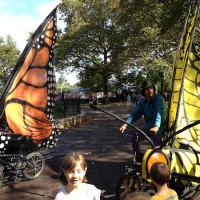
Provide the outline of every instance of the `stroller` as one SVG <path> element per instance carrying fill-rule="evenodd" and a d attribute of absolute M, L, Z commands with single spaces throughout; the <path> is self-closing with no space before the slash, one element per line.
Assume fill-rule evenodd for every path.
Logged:
<path fill-rule="evenodd" d="M 198 33 L 196 26 L 198 21 L 200 6 L 200 1 L 194 6 L 189 7 L 189 12 L 180 41 L 177 52 L 174 68 L 174 73 L 172 83 L 172 90 L 170 104 L 169 103 L 168 130 L 163 135 L 163 144 L 159 148 L 153 149 L 153 144 L 150 138 L 142 131 L 130 124 L 126 124 L 135 130 L 140 134 L 144 135 L 149 142 L 150 148 L 144 154 L 141 165 L 134 165 L 126 168 L 126 172 L 119 181 L 116 188 L 116 200 L 125 200 L 128 193 L 136 191 L 145 191 L 152 195 L 155 193 L 155 188 L 151 182 L 149 172 L 152 165 L 157 162 L 163 162 L 169 165 L 171 173 L 171 178 L 169 185 L 172 189 L 176 190 L 181 200 L 188 195 L 189 199 L 196 200 L 200 198 L 200 116 L 200 59 L 198 50 L 199 45 L 193 39 Z M 114 115 L 101 109 L 96 108 L 118 119 L 124 123 L 126 122 Z"/>
<path fill-rule="evenodd" d="M 0 185 L 1 187 L 6 180 L 13 179 L 18 181 L 24 178 L 29 179 L 33 179 L 39 176 L 43 171 L 45 164 L 42 154 L 37 151 L 47 148 L 53 148 L 56 144 L 60 133 L 56 128 L 53 118 L 54 109 L 55 77 L 52 61 L 53 61 L 53 52 L 56 40 L 56 14 L 57 6 L 46 18 L 36 30 L 33 34 L 20 57 L 9 78 L 8 79 L 1 96 L 0 105 L 0 120 L 6 122 L 4 126 L 8 129 L 0 132 Z"/>

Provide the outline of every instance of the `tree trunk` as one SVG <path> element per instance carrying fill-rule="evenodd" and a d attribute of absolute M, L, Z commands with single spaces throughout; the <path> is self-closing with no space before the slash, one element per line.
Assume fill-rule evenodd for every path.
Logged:
<path fill-rule="evenodd" d="M 160 73 L 161 87 L 161 93 L 163 94 L 165 91 L 165 77 L 163 72 Z"/>
<path fill-rule="evenodd" d="M 107 72 L 104 72 L 103 77 L 103 94 L 106 95 L 108 94 L 108 81 Z"/>
<path fill-rule="evenodd" d="M 108 56 L 107 58 L 107 51 L 105 47 L 104 52 L 104 63 L 103 78 L 103 94 L 106 95 L 108 94 L 108 73 L 106 67 L 108 63 L 107 60 Z"/>

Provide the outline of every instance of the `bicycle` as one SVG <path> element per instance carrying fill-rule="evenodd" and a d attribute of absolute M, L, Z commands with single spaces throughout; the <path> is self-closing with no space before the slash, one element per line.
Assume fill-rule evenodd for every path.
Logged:
<path fill-rule="evenodd" d="M 141 191 L 148 192 L 151 196 L 156 192 L 155 188 L 151 182 L 149 172 L 152 165 L 156 162 L 163 162 L 169 165 L 171 170 L 171 179 L 169 184 L 172 189 L 176 190 L 178 194 L 180 199 L 184 198 L 185 196 L 190 195 L 190 200 L 196 200 L 200 199 L 200 151 L 194 148 L 192 144 L 188 143 L 187 145 L 181 144 L 181 148 L 176 148 L 174 144 L 175 136 L 199 124 L 200 120 L 198 120 L 175 132 L 171 131 L 164 135 L 163 140 L 163 144 L 157 148 L 153 148 L 153 142 L 143 131 L 136 127 L 131 124 L 126 124 L 132 128 L 145 137 L 151 146 L 145 153 L 142 160 L 140 164 L 133 162 L 133 166 L 126 166 L 126 171 L 119 180 L 116 187 L 116 200 L 125 200 L 127 195 L 132 192 L 137 191 Z M 93 105 L 89 105 L 92 107 L 112 116 L 117 119 L 124 123 L 127 123 L 117 116 Z M 179 162 L 176 161 L 179 160 Z"/>

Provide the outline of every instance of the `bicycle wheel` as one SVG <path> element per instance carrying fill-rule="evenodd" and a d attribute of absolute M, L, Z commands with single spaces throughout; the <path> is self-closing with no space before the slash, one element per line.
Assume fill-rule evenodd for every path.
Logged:
<path fill-rule="evenodd" d="M 138 176 L 134 174 L 128 174 L 130 173 L 123 175 L 120 179 L 117 185 L 116 190 L 116 200 L 125 200 L 127 195 L 132 192 L 136 191 L 140 191 L 140 182 Z"/>
<path fill-rule="evenodd" d="M 200 191 L 197 191 L 192 195 L 191 200 L 200 200 Z"/>
<path fill-rule="evenodd" d="M 23 170 L 23 174 L 25 178 L 29 179 L 33 179 L 39 176 L 43 171 L 45 166 L 45 162 L 43 157 L 40 153 L 36 152 L 35 152 L 28 154 L 26 158 L 27 160 L 25 162 L 25 169 Z"/>

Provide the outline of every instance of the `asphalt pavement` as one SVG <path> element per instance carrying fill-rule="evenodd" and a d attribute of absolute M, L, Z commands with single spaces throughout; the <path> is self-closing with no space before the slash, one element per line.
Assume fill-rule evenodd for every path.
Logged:
<path fill-rule="evenodd" d="M 132 152 L 129 133 L 134 132 L 131 129 L 124 134 L 119 133 L 119 128 L 123 123 L 109 115 L 97 110 L 95 111 L 88 107 L 84 107 L 83 110 L 85 114 L 86 120 L 83 124 L 79 124 L 78 126 L 63 130 L 60 136 L 57 146 L 54 148 L 49 150 L 41 151 L 45 159 L 46 165 L 43 173 L 37 178 L 33 180 L 23 180 L 19 182 L 7 182 L 0 190 L 0 200 L 9 200 L 13 199 L 18 200 L 24 199 L 29 200 L 34 200 L 53 199 L 55 195 L 62 186 L 58 178 L 59 168 L 63 158 L 67 154 L 72 151 L 79 151 L 86 157 L 88 164 L 87 178 L 89 183 L 94 184 L 95 186 L 103 191 L 103 197 L 100 199 L 115 200 L 115 189 L 118 181 L 125 172 L 125 166 L 130 165 L 133 157 Z M 130 109 L 127 109 L 125 105 L 117 105 L 113 106 L 100 107 L 105 110 L 114 114 L 123 119 L 126 119 L 131 111 Z M 140 128 L 143 123 L 143 118 L 134 124 Z"/>

